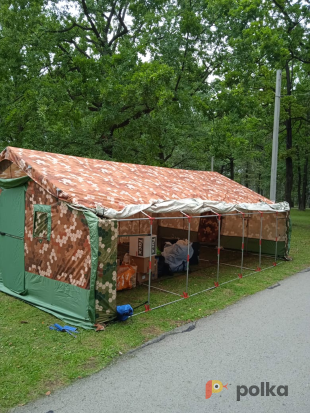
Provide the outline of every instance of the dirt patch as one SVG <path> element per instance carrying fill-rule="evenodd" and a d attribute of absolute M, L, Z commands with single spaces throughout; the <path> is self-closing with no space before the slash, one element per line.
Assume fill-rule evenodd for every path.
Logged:
<path fill-rule="evenodd" d="M 234 291 L 230 289 L 226 289 L 228 288 L 224 289 L 223 290 L 223 294 L 228 297 L 230 297 L 234 295 Z"/>
<path fill-rule="evenodd" d="M 65 384 L 64 381 L 63 381 L 59 379 L 54 379 L 56 380 L 49 380 L 44 383 L 44 387 L 46 388 L 46 391 L 51 391 L 51 392 L 57 389 Z"/>
<path fill-rule="evenodd" d="M 161 335 L 164 331 L 162 328 L 154 326 L 149 326 L 144 328 L 141 331 L 142 334 L 145 338 L 144 342 L 145 341 L 149 340 L 151 337 L 155 337 Z"/>
<path fill-rule="evenodd" d="M 94 370 L 98 369 L 98 365 L 99 365 L 98 361 L 96 357 L 90 357 L 82 366 L 82 370 Z"/>
<path fill-rule="evenodd" d="M 187 322 L 188 321 L 183 321 L 170 319 L 169 322 L 170 325 L 172 326 L 179 327 Z"/>

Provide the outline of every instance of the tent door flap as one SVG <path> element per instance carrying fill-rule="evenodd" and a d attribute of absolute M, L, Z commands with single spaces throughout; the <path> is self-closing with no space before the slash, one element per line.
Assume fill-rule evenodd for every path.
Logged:
<path fill-rule="evenodd" d="M 21 186 L 10 189 L 3 189 L 0 194 L 0 280 L 7 288 L 16 293 L 20 294 L 25 293 L 25 278 L 24 255 L 24 238 L 25 216 L 25 187 Z"/>

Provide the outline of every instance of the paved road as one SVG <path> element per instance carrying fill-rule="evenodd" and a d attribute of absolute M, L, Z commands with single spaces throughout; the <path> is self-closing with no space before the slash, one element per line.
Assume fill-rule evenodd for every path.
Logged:
<path fill-rule="evenodd" d="M 26 413 L 111 413 L 156 413 L 160 412 L 173 413 L 205 412 L 226 413 L 254 412 L 261 413 L 310 413 L 310 271 L 295 275 L 280 283 L 278 287 L 260 292 L 192 325 L 179 330 L 160 341 L 147 346 L 119 359 L 116 363 L 96 374 L 50 396 L 15 411 Z M 237 402 L 237 385 L 260 386 L 260 382 L 268 382 L 272 385 L 288 385 L 288 396 L 243 396 Z M 220 393 L 213 394 L 211 398 L 205 400 L 205 384 L 209 379 L 220 380 L 229 386 Z"/>

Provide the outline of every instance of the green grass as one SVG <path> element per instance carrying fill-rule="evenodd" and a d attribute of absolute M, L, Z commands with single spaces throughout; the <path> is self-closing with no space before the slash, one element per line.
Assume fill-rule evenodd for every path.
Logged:
<path fill-rule="evenodd" d="M 77 340 L 65 333 L 58 333 L 47 328 L 58 320 L 31 306 L 0 292 L 0 411 L 4 412 L 13 406 L 20 405 L 99 370 L 116 358 L 156 336 L 185 323 L 211 314 L 237 301 L 241 298 L 259 291 L 301 270 L 310 266 L 310 211 L 303 212 L 292 210 L 293 228 L 291 250 L 293 261 L 282 263 L 278 266 L 226 284 L 220 287 L 179 302 L 145 314 L 139 315 L 123 323 L 110 324 L 104 332 L 97 333 L 80 329 Z M 190 278 L 189 292 L 192 293 L 213 285 L 217 267 L 206 262 L 203 269 L 193 269 Z M 147 299 L 147 287 L 141 286 L 134 290 L 119 293 L 119 302 L 131 302 L 136 306 Z M 183 274 L 176 278 L 160 281 L 154 285 L 180 294 L 184 291 L 185 279 Z M 152 290 L 152 307 L 178 298 L 177 296 Z M 220 282 L 228 281 L 235 278 L 239 268 L 221 266 Z M 256 269 L 258 257 L 246 256 L 244 265 Z M 223 252 L 221 259 L 226 261 L 239 263 L 239 259 L 229 252 Z M 273 260 L 264 258 L 262 263 L 264 268 L 270 265 Z M 210 249 L 205 254 L 209 259 L 213 259 L 215 251 Z"/>

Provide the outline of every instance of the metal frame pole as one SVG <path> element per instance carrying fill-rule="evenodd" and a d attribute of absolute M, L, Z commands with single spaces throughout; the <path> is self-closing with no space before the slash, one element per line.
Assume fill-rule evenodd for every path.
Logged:
<path fill-rule="evenodd" d="M 153 225 L 153 221 L 154 220 L 150 219 L 150 251 L 149 266 L 149 270 L 148 295 L 148 304 L 150 307 L 150 301 L 151 287 L 152 269 L 152 241 Z"/>
<path fill-rule="evenodd" d="M 164 307 L 171 304 L 184 300 L 183 296 L 182 298 L 166 303 L 162 305 L 157 306 L 152 309 L 153 310 Z M 215 287 L 209 287 L 209 288 L 202 290 L 191 295 L 191 297 L 195 296 L 214 289 Z M 223 283 L 221 284 L 224 285 L 234 281 L 238 280 L 238 278 L 234 278 Z M 134 314 L 131 316 L 129 317 L 134 317 L 138 315 L 146 313 L 144 312 L 146 311 L 141 311 L 141 312 Z M 256 272 L 255 270 L 253 273 L 243 275 L 246 276 L 244 277 L 250 276 L 257 273 Z M 263 269 L 261 270 L 264 271 L 275 267 L 271 266 Z M 282 264 L 280 261 L 279 265 Z"/>
<path fill-rule="evenodd" d="M 218 224 L 218 240 L 217 257 L 217 281 L 213 284 L 215 284 L 215 287 L 219 287 L 219 280 L 220 262 L 220 246 L 221 248 L 220 242 L 221 224 L 221 215 L 217 214 Z"/>
<path fill-rule="evenodd" d="M 153 228 L 153 224 L 154 218 L 148 215 L 143 211 L 141 212 L 148 217 L 150 222 L 150 246 L 149 253 L 150 251 L 149 262 L 149 271 L 148 290 L 148 300 L 146 305 L 145 303 L 145 311 L 149 311 L 151 310 L 150 305 L 151 286 L 152 270 L 152 242 Z"/>
<path fill-rule="evenodd" d="M 273 264 L 275 267 L 277 264 L 277 251 L 278 235 L 278 212 L 276 212 L 276 229 L 275 246 L 275 260 Z"/>
<path fill-rule="evenodd" d="M 188 298 L 188 293 L 189 275 L 189 260 L 190 240 L 191 222 L 191 216 L 187 215 L 182 211 L 180 212 L 188 218 L 188 239 L 187 258 L 187 264 L 186 283 L 186 288 L 184 293 L 183 291 L 183 296 L 184 298 Z"/>
<path fill-rule="evenodd" d="M 243 272 L 244 254 L 244 213 L 240 213 L 242 214 L 242 236 L 241 253 L 241 263 L 240 274 L 238 274 L 239 278 L 242 278 L 243 276 Z"/>
<path fill-rule="evenodd" d="M 120 218 L 116 219 L 104 217 L 104 219 L 108 219 L 111 221 L 123 222 L 124 221 L 138 221 L 147 220 L 150 218 L 126 218 L 122 219 Z M 154 217 L 151 219 L 155 220 L 176 219 L 186 219 L 187 217 L 178 216 L 176 217 L 168 217 L 162 216 L 164 217 Z M 212 210 L 213 214 L 214 215 L 199 215 L 195 216 L 195 215 L 191 216 L 191 218 L 207 218 L 207 217 L 211 218 L 218 214 Z M 220 215 L 223 217 L 231 216 L 235 216 L 239 214 L 237 213 L 228 214 L 230 213 L 224 213 Z M 248 216 L 257 214 L 259 211 L 255 212 L 248 212 L 246 213 Z M 264 214 L 274 214 L 274 210 L 270 211 L 264 211 Z M 288 211 L 284 210 L 280 210 L 276 212 L 282 212 L 284 213 Z M 140 211 L 144 214 L 148 217 L 148 216 L 144 211 Z M 80 210 L 76 208 L 75 208 L 73 209 Z"/>
<path fill-rule="evenodd" d="M 260 211 L 259 210 L 260 216 L 260 230 L 259 247 L 259 263 L 257 268 L 256 271 L 261 271 L 261 258 L 262 242 L 262 233 L 263 217 L 263 213 Z"/>

